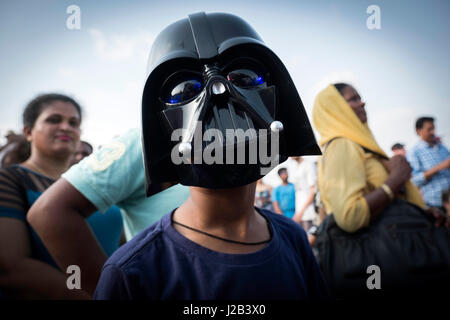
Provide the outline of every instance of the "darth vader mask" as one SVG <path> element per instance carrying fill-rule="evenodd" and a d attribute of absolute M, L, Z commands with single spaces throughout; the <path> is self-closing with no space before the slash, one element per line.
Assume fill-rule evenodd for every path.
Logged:
<path fill-rule="evenodd" d="M 147 195 L 151 195 L 151 185 L 169 182 L 215 189 L 242 186 L 258 180 L 271 168 L 291 156 L 320 155 L 320 150 L 316 143 L 309 121 L 297 91 L 284 65 L 272 51 L 267 48 L 257 33 L 241 18 L 226 13 L 197 13 L 170 25 L 159 34 L 151 49 L 147 82 L 144 89 L 142 107 L 143 147 L 147 184 Z"/>

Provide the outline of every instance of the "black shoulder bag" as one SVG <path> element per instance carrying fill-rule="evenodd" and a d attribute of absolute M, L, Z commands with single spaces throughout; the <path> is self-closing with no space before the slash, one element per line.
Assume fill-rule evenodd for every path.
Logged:
<path fill-rule="evenodd" d="M 401 292 L 402 296 L 409 295 L 432 295 L 450 288 L 450 233 L 447 228 L 434 226 L 434 217 L 419 207 L 397 198 L 367 227 L 350 234 L 339 228 L 332 214 L 328 215 L 319 227 L 317 238 L 317 244 L 319 255 L 319 263 L 330 287 L 337 298 L 358 298 L 375 295 L 385 297 Z M 379 267 L 380 275 L 380 290 L 369 289 L 368 280 L 372 273 L 368 267 L 373 265 Z"/>

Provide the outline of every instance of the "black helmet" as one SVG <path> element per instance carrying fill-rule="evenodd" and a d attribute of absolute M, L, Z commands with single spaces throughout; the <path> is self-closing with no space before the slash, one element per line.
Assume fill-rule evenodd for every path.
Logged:
<path fill-rule="evenodd" d="M 256 181 L 264 175 L 261 170 L 264 164 L 258 159 L 255 163 L 250 160 L 251 155 L 247 152 L 244 162 L 216 162 L 207 164 L 197 160 L 196 156 L 212 146 L 231 147 L 235 151 L 242 145 L 248 151 L 252 143 L 264 141 L 266 149 L 274 144 L 269 138 L 279 136 L 278 154 L 270 157 L 282 162 L 290 156 L 315 155 L 321 154 L 302 103 L 290 76 L 280 59 L 267 47 L 252 27 L 239 17 L 224 13 L 200 13 L 193 14 L 166 27 L 154 41 L 150 54 L 148 66 L 148 77 L 144 88 L 142 106 L 143 152 L 147 183 L 147 195 L 151 194 L 149 186 L 153 183 L 172 182 L 208 188 L 228 188 L 240 186 Z M 223 134 L 210 142 L 195 135 L 209 130 Z M 239 141 L 239 137 L 224 141 L 229 130 L 250 132 Z M 215 148 L 212 152 L 215 157 L 219 155 L 220 148 Z M 183 158 L 181 163 L 174 161 L 174 156 Z M 265 136 L 259 132 L 268 132 Z"/>

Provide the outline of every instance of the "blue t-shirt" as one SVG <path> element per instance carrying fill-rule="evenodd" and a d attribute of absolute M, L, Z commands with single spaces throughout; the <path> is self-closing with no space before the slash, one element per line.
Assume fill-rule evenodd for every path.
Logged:
<path fill-rule="evenodd" d="M 284 215 L 291 219 L 295 213 L 295 187 L 291 182 L 286 185 L 281 185 L 275 188 L 272 195 L 272 202 L 278 201 L 278 204 Z"/>
<path fill-rule="evenodd" d="M 328 299 L 329 295 L 326 284 L 313 255 L 305 233 L 300 226 L 287 218 L 262 209 L 256 209 L 267 218 L 273 235 L 272 240 L 262 249 L 250 254 L 229 254 L 217 252 L 201 246 L 185 237 L 175 230 L 171 222 L 173 211 L 165 216 L 158 222 L 146 229 L 116 251 L 105 263 L 94 295 L 94 299 L 125 299 L 176 300 L 191 299 L 195 300 L 264 299 Z"/>

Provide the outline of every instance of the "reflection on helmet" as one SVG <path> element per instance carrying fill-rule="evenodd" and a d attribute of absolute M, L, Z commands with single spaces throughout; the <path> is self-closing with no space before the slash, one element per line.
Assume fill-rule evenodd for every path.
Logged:
<path fill-rule="evenodd" d="M 232 71 L 227 75 L 227 79 L 233 84 L 242 88 L 249 88 L 261 85 L 264 83 L 263 77 L 255 72 L 251 70 L 245 69 L 239 69 L 237 70 Z"/>

